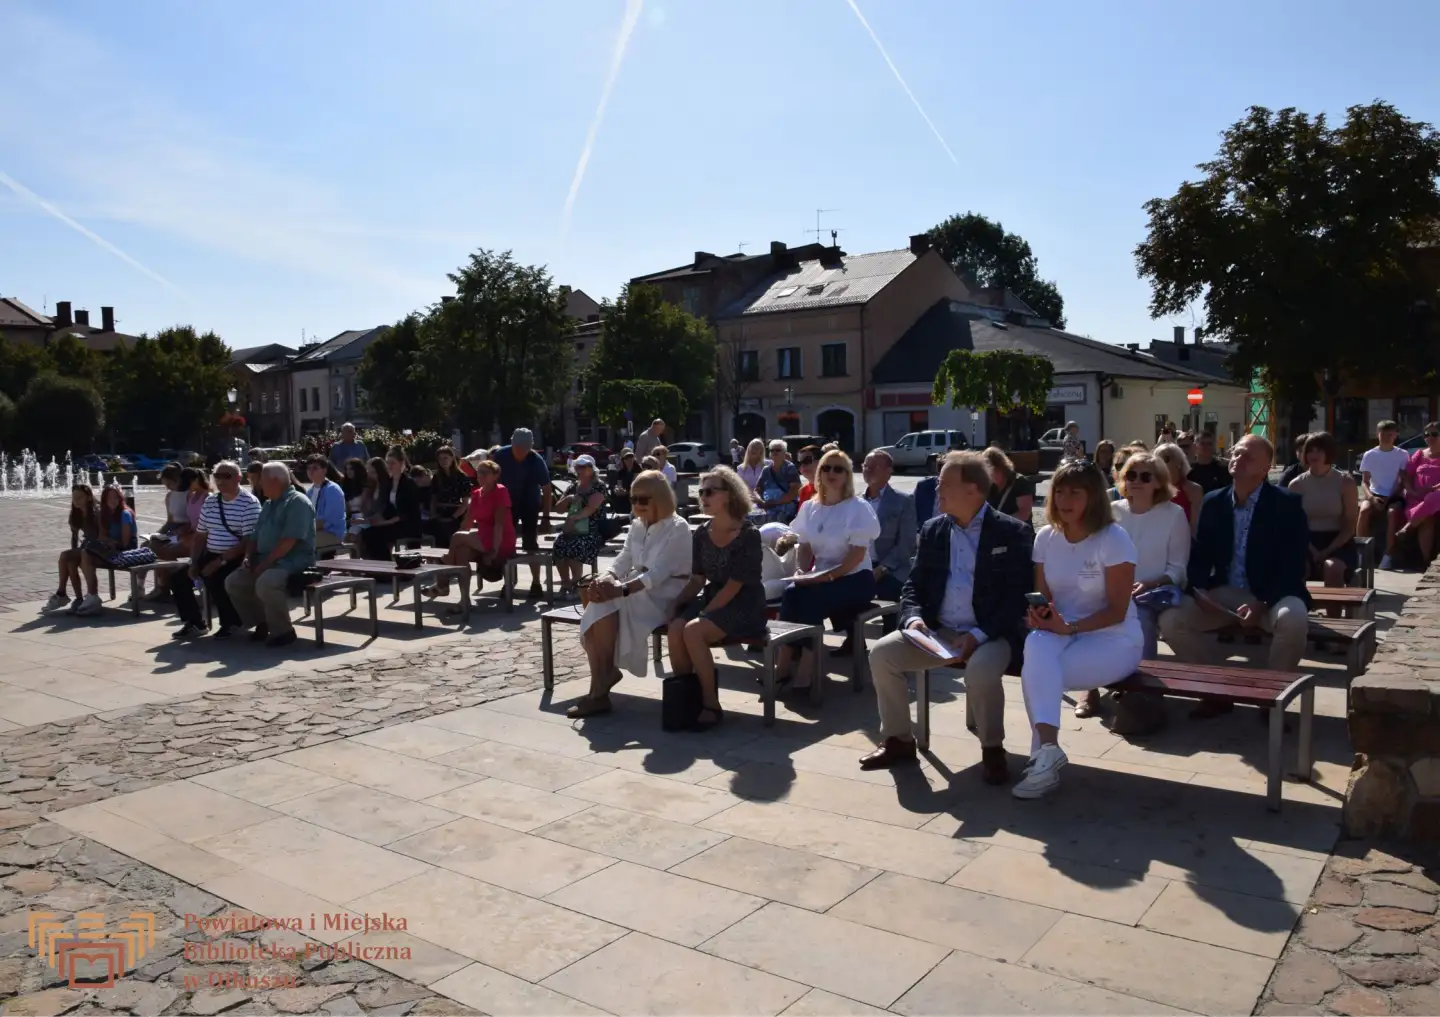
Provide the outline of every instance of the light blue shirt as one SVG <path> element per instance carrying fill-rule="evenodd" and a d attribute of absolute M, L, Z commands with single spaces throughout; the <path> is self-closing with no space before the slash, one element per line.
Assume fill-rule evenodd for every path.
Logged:
<path fill-rule="evenodd" d="M 1253 514 L 1260 492 L 1258 486 L 1244 504 L 1236 502 L 1233 485 L 1229 493 L 1234 515 L 1234 531 L 1232 557 L 1227 578 L 1228 585 L 1241 589 L 1248 589 L 1248 579 L 1245 567 L 1245 561 L 1249 533 L 1253 519 Z"/>
<path fill-rule="evenodd" d="M 969 632 L 982 645 L 988 637 L 977 625 L 973 604 L 974 594 L 974 576 L 983 521 L 989 506 L 982 506 L 968 526 L 962 527 L 952 517 L 950 521 L 950 557 L 948 578 L 938 617 L 942 628 L 961 633 Z"/>
<path fill-rule="evenodd" d="M 316 512 L 316 517 L 321 521 L 323 531 L 343 539 L 347 529 L 347 519 L 346 500 L 342 489 L 332 481 L 326 480 L 311 487 L 308 493 Z"/>

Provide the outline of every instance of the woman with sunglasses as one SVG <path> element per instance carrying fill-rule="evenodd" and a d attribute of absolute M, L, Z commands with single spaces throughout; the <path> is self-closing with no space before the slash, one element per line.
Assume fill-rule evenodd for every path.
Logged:
<path fill-rule="evenodd" d="M 1143 594 L 1163 586 L 1185 587 L 1192 532 L 1183 510 L 1174 500 L 1169 468 L 1148 451 L 1138 450 L 1131 453 L 1114 478 L 1122 499 L 1113 504 L 1115 521 L 1130 537 L 1136 549 L 1135 581 L 1132 593 L 1144 638 L 1144 657 L 1152 660 L 1158 652 L 1158 618 L 1162 610 L 1147 605 Z M 1082 717 L 1091 715 L 1099 693 L 1092 690 L 1075 712 Z M 1091 709 L 1082 713 L 1081 709 L 1088 702 Z"/>
<path fill-rule="evenodd" d="M 813 497 L 815 490 L 815 481 L 818 462 L 822 454 L 820 446 L 810 445 L 801 449 L 797 456 L 796 462 L 803 482 L 797 499 L 801 504 Z"/>
<path fill-rule="evenodd" d="M 1153 456 L 1167 467 L 1173 495 L 1172 501 L 1181 508 L 1191 526 L 1192 537 L 1199 522 L 1200 508 L 1205 494 L 1199 485 L 1189 480 L 1190 462 L 1184 451 L 1176 443 L 1166 443 L 1157 446 L 1153 451 Z"/>
<path fill-rule="evenodd" d="M 615 473 L 610 496 L 610 508 L 613 513 L 627 515 L 631 513 L 630 491 L 634 481 L 643 472 L 632 449 L 626 448 L 621 452 L 619 469 Z"/>
<path fill-rule="evenodd" d="M 760 505 L 765 511 L 765 521 L 788 523 L 795 518 L 798 507 L 801 478 L 798 468 L 788 458 L 787 446 L 783 440 L 777 439 L 770 444 L 770 460 L 763 468 L 754 490 Z"/>
<path fill-rule="evenodd" d="M 625 543 L 611 567 L 582 590 L 581 642 L 590 668 L 591 690 L 566 711 L 571 720 L 611 712 L 609 693 L 626 671 L 642 676 L 648 673 L 647 647 L 653 631 L 671 620 L 691 570 L 692 538 L 687 524 L 675 514 L 676 504 L 673 489 L 660 471 L 641 471 L 629 486 L 633 520 L 626 533 Z"/>
<path fill-rule="evenodd" d="M 1429 563 L 1434 547 L 1436 514 L 1440 512 L 1440 425 L 1431 422 L 1424 429 L 1425 448 L 1415 451 L 1403 472 L 1405 496 L 1405 523 L 1397 533 L 1397 538 L 1414 531 L 1419 545 L 1422 568 Z"/>
<path fill-rule="evenodd" d="M 877 515 L 866 500 L 855 495 L 853 466 L 847 454 L 837 449 L 824 454 L 819 461 L 816 495 L 802 505 L 791 527 L 800 540 L 795 556 L 799 569 L 793 584 L 782 597 L 779 619 L 816 625 L 828 618 L 853 618 L 876 595 L 871 546 L 882 530 Z M 776 680 L 793 683 L 794 690 L 809 689 L 813 648 L 806 646 L 797 653 L 791 650 L 782 651 Z"/>
<path fill-rule="evenodd" d="M 672 666 L 677 674 L 695 673 L 701 687 L 703 707 L 693 726 L 697 730 L 708 730 L 723 720 L 711 647 L 725 641 L 758 642 L 766 636 L 766 603 L 763 582 L 763 550 L 760 532 L 748 518 L 751 508 L 750 493 L 734 470 L 721 466 L 703 475 L 699 485 L 700 504 L 710 518 L 693 532 L 690 576 L 675 604 L 681 609 L 668 628 L 668 643 Z"/>

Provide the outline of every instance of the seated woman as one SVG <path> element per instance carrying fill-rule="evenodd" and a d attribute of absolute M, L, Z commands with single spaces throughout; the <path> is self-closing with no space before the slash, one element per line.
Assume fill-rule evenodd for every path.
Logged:
<path fill-rule="evenodd" d="M 359 535 L 363 558 L 381 560 L 390 558 L 395 545 L 401 541 L 418 541 L 422 532 L 420 512 L 421 502 L 419 490 L 408 474 L 409 466 L 406 454 L 401 446 L 392 446 L 383 460 L 372 460 L 371 465 L 376 471 L 378 482 L 367 528 Z"/>
<path fill-rule="evenodd" d="M 817 494 L 802 505 L 790 527 L 800 540 L 795 553 L 798 571 L 791 586 L 782 596 L 779 620 L 815 624 L 830 618 L 852 618 L 869 604 L 876 591 L 870 547 L 882 530 L 870 504 L 855 494 L 853 465 L 847 454 L 837 449 L 822 455 L 817 471 Z M 796 691 L 810 688 L 812 649 L 808 645 L 797 652 L 786 647 L 777 667 L 777 681 L 792 681 Z"/>
<path fill-rule="evenodd" d="M 344 541 L 347 545 L 358 545 L 361 533 L 368 525 L 368 518 L 371 512 L 375 490 L 378 484 L 378 478 L 370 464 L 365 460 L 353 458 L 345 462 L 344 475 L 341 485 L 346 498 L 347 513 L 349 524 Z"/>
<path fill-rule="evenodd" d="M 1324 581 L 1325 586 L 1342 587 L 1358 566 L 1358 550 L 1354 541 L 1359 510 L 1358 487 L 1351 476 L 1334 468 L 1337 446 L 1333 436 L 1323 431 L 1309 434 L 1301 452 L 1307 470 L 1291 482 L 1288 489 L 1301 497 L 1310 531 L 1310 578 Z"/>
<path fill-rule="evenodd" d="M 581 623 L 581 640 L 591 672 L 591 691 L 567 710 L 567 717 L 576 718 L 606 713 L 612 709 L 609 692 L 626 671 L 642 676 L 648 673 L 648 643 L 654 630 L 674 617 L 676 605 L 691 571 L 692 539 L 687 523 L 675 515 L 675 494 L 663 474 L 648 470 L 636 476 L 629 487 L 633 518 L 623 548 L 613 564 L 583 591 L 585 605 Z"/>
<path fill-rule="evenodd" d="M 499 482 L 500 469 L 498 464 L 490 460 L 471 461 L 478 481 L 470 493 L 465 528 L 452 535 L 444 563 L 450 565 L 468 565 L 476 562 L 480 583 L 505 580 L 505 562 L 515 554 L 516 534 L 509 491 Z M 447 596 L 449 591 L 449 580 L 441 580 L 433 587 L 423 592 L 428 596 Z M 457 605 L 452 612 L 459 613 L 464 607 Z"/>
<path fill-rule="evenodd" d="M 1402 473 L 1405 503 L 1404 524 L 1397 532 L 1397 537 L 1414 532 L 1418 543 L 1422 568 L 1427 567 L 1434 549 L 1435 521 L 1440 509 L 1440 424 L 1431 423 L 1426 425 L 1423 432 L 1425 447 L 1416 451 Z"/>
<path fill-rule="evenodd" d="M 710 519 L 695 530 L 692 538 L 690 576 L 676 603 L 683 610 L 668 626 L 668 644 L 672 666 L 677 674 L 694 673 L 699 679 L 704 705 L 693 727 L 705 731 L 723 720 L 711 647 L 723 641 L 760 641 L 766 632 L 766 606 L 762 575 L 762 542 L 759 530 L 748 519 L 751 508 L 750 496 L 736 472 L 723 465 L 701 476 L 698 490 L 701 507 Z"/>
<path fill-rule="evenodd" d="M 1035 482 L 1018 473 L 1012 462 L 1003 450 L 992 446 L 984 450 L 983 455 L 989 467 L 992 486 L 986 500 L 992 510 L 1011 516 L 1023 522 L 1030 523 L 1036 491 Z"/>
<path fill-rule="evenodd" d="M 205 546 L 204 538 L 198 532 L 200 513 L 207 498 L 212 492 L 210 479 L 202 469 L 188 467 L 182 470 L 181 488 L 186 494 L 186 513 L 189 539 L 184 544 L 184 555 L 191 556 L 198 554 Z"/>
<path fill-rule="evenodd" d="M 1102 688 L 1131 675 L 1142 659 L 1144 638 L 1132 596 L 1135 583 L 1136 548 L 1125 530 L 1114 522 L 1104 479 L 1089 461 L 1063 461 L 1053 476 L 1044 514 L 1048 524 L 1037 532 L 1033 552 L 1036 588 L 1048 601 L 1046 608 L 1029 607 L 1027 621 L 1031 630 L 1024 645 L 1021 682 L 1032 731 L 1032 754 L 1023 778 L 1011 791 L 1016 798 L 1039 798 L 1058 786 L 1060 769 L 1069 761 L 1058 743 L 1061 704 L 1064 692 Z"/>
<path fill-rule="evenodd" d="M 1198 525 L 1204 493 L 1198 484 L 1187 479 L 1191 465 L 1188 457 L 1178 444 L 1173 443 L 1158 444 L 1151 454 L 1167 466 L 1173 496 L 1172 501 L 1182 508 L 1191 527 L 1192 537 Z"/>
<path fill-rule="evenodd" d="M 70 532 L 70 549 L 60 552 L 58 562 L 59 584 L 57 591 L 46 603 L 43 611 L 52 612 L 68 606 L 72 611 L 78 611 L 83 599 L 81 580 L 81 563 L 84 556 L 84 544 L 99 538 L 100 521 L 98 504 L 92 486 L 82 483 L 72 485 L 72 497 L 68 520 Z M 66 595 L 67 583 L 73 586 L 75 596 L 72 602 Z"/>
<path fill-rule="evenodd" d="M 1135 451 L 1130 454 L 1114 478 L 1122 499 L 1112 505 L 1114 521 L 1123 528 L 1136 548 L 1137 559 L 1132 597 L 1137 599 L 1136 608 L 1144 638 L 1144 659 L 1153 659 L 1158 651 L 1158 619 L 1165 607 L 1146 605 L 1144 594 L 1163 586 L 1185 587 L 1191 540 L 1190 527 L 1183 510 L 1174 502 L 1168 467 L 1148 451 Z M 1085 701 L 1093 704 L 1099 693 L 1092 690 Z M 1089 716 L 1077 706 L 1076 716 Z"/>
<path fill-rule="evenodd" d="M 87 593 L 78 605 L 72 606 L 70 613 L 85 616 L 98 614 L 102 607 L 98 594 L 97 568 L 125 569 L 119 556 L 138 547 L 135 516 L 127 504 L 121 487 L 112 484 L 102 491 L 99 509 L 99 537 L 84 544 L 80 565 L 84 577 Z"/>
<path fill-rule="evenodd" d="M 747 444 L 740 464 L 736 468 L 736 472 L 746 487 L 747 491 L 753 492 L 757 488 L 761 474 L 766 466 L 766 450 L 764 442 L 759 438 L 754 438 Z"/>
<path fill-rule="evenodd" d="M 565 512 L 565 520 L 553 546 L 552 558 L 561 580 L 560 599 L 578 597 L 578 583 L 586 566 L 594 565 L 605 541 L 600 531 L 600 512 L 605 503 L 606 493 L 603 483 L 598 480 L 594 458 L 589 455 L 580 455 L 571 462 L 570 467 L 576 478 L 570 490 L 555 506 L 556 512 Z"/>
<path fill-rule="evenodd" d="M 246 467 L 246 482 L 251 494 L 263 505 L 266 500 L 261 481 L 264 463 L 253 459 Z"/>
<path fill-rule="evenodd" d="M 759 507 L 765 509 L 765 522 L 789 523 L 797 516 L 799 493 L 802 486 L 799 470 L 787 457 L 787 447 L 783 440 L 776 439 L 770 443 L 770 460 L 763 468 L 754 490 L 759 502 Z"/>
<path fill-rule="evenodd" d="M 610 496 L 610 507 L 612 512 L 623 515 L 630 514 L 631 510 L 630 491 L 632 484 L 642 471 L 632 448 L 627 448 L 621 452 L 619 468 L 616 473 Z"/>
<path fill-rule="evenodd" d="M 431 516 L 428 527 L 437 547 L 448 547 L 452 536 L 463 527 L 469 511 L 469 504 L 474 482 L 460 467 L 453 447 L 445 444 L 436 451 L 436 469 L 431 479 Z"/>

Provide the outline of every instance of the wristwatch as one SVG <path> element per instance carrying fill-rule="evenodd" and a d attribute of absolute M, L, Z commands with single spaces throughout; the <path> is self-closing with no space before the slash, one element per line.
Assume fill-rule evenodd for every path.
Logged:
<path fill-rule="evenodd" d="M 627 584 L 622 587 L 622 596 L 627 597 L 631 595 L 631 590 L 628 584 Z"/>

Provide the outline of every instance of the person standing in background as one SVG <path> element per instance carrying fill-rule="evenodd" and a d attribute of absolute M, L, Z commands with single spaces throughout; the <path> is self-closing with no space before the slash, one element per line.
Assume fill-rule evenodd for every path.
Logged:
<path fill-rule="evenodd" d="M 657 417 L 651 424 L 649 428 L 636 439 L 635 450 L 637 457 L 643 461 L 646 456 L 651 454 L 656 447 L 662 444 L 665 427 L 665 422 Z"/>
<path fill-rule="evenodd" d="M 348 422 L 341 426 L 341 440 L 330 447 L 329 460 L 338 472 L 343 473 L 346 463 L 351 459 L 358 459 L 365 460 L 369 458 L 366 446 L 358 441 L 355 426 Z"/>
<path fill-rule="evenodd" d="M 522 550 L 527 554 L 539 553 L 538 535 L 542 525 L 548 533 L 553 493 L 550 482 L 550 472 L 542 456 L 534 451 L 534 434 L 528 428 L 517 428 L 512 434 L 511 445 L 497 448 L 494 453 L 482 457 L 495 462 L 500 470 L 500 481 L 509 493 L 516 528 L 519 533 Z M 539 580 L 539 566 L 531 565 L 532 580 L 527 599 L 538 601 L 543 595 Z"/>
<path fill-rule="evenodd" d="M 1195 440 L 1195 453 L 1188 479 L 1198 485 L 1204 494 L 1229 486 L 1230 482 L 1228 464 L 1223 460 L 1217 458 L 1217 449 L 1216 436 L 1209 431 L 1202 431 Z"/>
<path fill-rule="evenodd" d="M 1085 455 L 1084 445 L 1079 436 L 1079 426 L 1077 422 L 1071 421 L 1066 424 L 1062 454 L 1062 460 L 1069 461 L 1083 459 Z"/>

